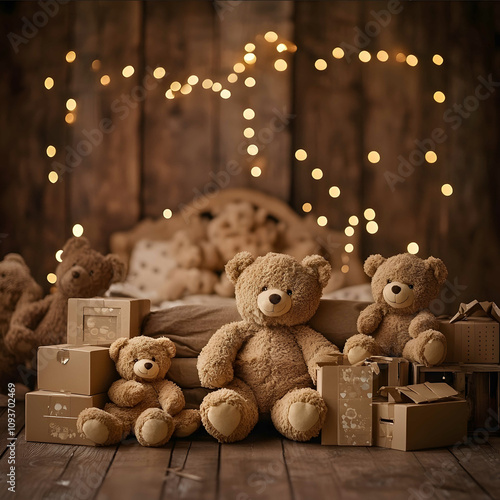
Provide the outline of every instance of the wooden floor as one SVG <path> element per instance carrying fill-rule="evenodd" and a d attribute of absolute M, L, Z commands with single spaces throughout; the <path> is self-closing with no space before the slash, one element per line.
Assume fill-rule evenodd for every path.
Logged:
<path fill-rule="evenodd" d="M 131 438 L 117 446 L 105 448 L 33 443 L 24 440 L 24 409 L 22 404 L 17 405 L 16 492 L 15 496 L 7 490 L 6 477 L 8 469 L 6 444 L 7 432 L 7 416 L 4 408 L 0 408 L 0 489 L 0 499 L 49 499 L 147 500 L 154 499 L 231 499 L 235 500 L 268 499 L 278 500 L 341 499 L 475 499 L 500 498 L 500 437 L 491 437 L 488 443 L 470 441 L 454 448 L 412 452 L 400 452 L 381 448 L 320 446 L 319 442 L 297 443 L 284 439 L 268 424 L 260 424 L 246 441 L 230 445 L 220 445 L 202 430 L 190 438 L 173 441 L 162 449 L 144 448 Z"/>

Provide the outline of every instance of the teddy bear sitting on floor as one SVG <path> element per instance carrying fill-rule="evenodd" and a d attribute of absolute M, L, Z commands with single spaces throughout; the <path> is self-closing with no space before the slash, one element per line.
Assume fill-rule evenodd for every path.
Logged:
<path fill-rule="evenodd" d="M 447 277 L 447 269 L 442 260 L 432 257 L 425 260 L 407 253 L 397 255 L 387 259 L 378 254 L 370 256 L 364 264 L 365 273 L 372 278 L 371 286 L 375 302 L 362 311 L 358 319 L 358 334 L 348 339 L 343 350 L 352 365 L 372 355 L 402 356 L 411 361 L 430 366 L 442 364 L 446 356 L 446 340 L 443 334 L 438 331 L 436 317 L 427 309 L 431 301 L 436 298 Z"/>
<path fill-rule="evenodd" d="M 110 356 L 115 363 L 118 372 L 122 378 L 112 384 L 108 394 L 112 402 L 107 404 L 103 410 L 98 408 L 87 408 L 80 413 L 77 423 L 77 428 L 79 432 L 98 445 L 108 445 L 115 444 L 132 432 L 142 446 L 159 447 L 168 442 L 174 432 L 177 437 L 188 436 L 200 426 L 200 418 L 198 410 L 183 410 L 185 402 L 181 389 L 175 384 L 165 378 L 176 352 L 175 344 L 167 337 L 154 338 L 140 336 L 131 339 L 121 338 L 115 341 L 110 348 Z"/>
<path fill-rule="evenodd" d="M 210 434 L 221 442 L 234 442 L 245 438 L 256 424 L 260 414 L 270 414 L 276 429 L 286 437 L 299 441 L 306 441 L 319 434 L 326 415 L 326 406 L 321 396 L 315 389 L 317 363 L 329 359 L 329 355 L 338 354 L 340 350 L 320 334 L 306 325 L 318 308 L 323 289 L 329 281 L 331 266 L 324 258 L 317 255 L 305 257 L 300 263 L 289 255 L 270 253 L 256 259 L 248 252 L 241 252 L 227 263 L 226 270 L 229 279 L 235 284 L 236 302 L 243 321 L 226 324 L 215 333 L 199 355 L 197 365 L 200 381 L 204 387 L 218 390 L 207 395 L 200 408 L 203 425 Z"/>

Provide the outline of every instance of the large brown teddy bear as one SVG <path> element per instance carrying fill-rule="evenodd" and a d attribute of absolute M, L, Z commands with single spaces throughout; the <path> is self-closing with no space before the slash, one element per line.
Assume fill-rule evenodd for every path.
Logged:
<path fill-rule="evenodd" d="M 36 348 L 42 345 L 59 344 L 65 342 L 67 331 L 67 311 L 69 298 L 88 298 L 104 294 L 111 283 L 122 280 L 124 276 L 125 267 L 122 261 L 116 256 L 112 254 L 105 256 L 96 251 L 92 250 L 87 239 L 74 237 L 69 239 L 63 248 L 62 261 L 57 268 L 57 287 L 56 292 L 47 296 L 41 300 L 26 305 L 16 311 L 12 318 L 10 327 L 5 339 L 6 347 L 21 360 L 32 360 L 36 355 Z"/>
<path fill-rule="evenodd" d="M 352 364 L 373 355 L 402 356 L 412 361 L 429 366 L 437 365 L 443 362 L 446 356 L 446 339 L 437 329 L 436 317 L 427 309 L 430 302 L 438 296 L 440 289 L 447 277 L 447 268 L 441 260 L 433 257 L 424 260 L 414 255 L 406 253 L 386 259 L 377 254 L 369 257 L 364 264 L 365 273 L 372 278 L 371 286 L 375 303 L 363 310 L 358 319 L 358 334 L 348 339 L 343 350 Z"/>
<path fill-rule="evenodd" d="M 226 264 L 227 277 L 235 284 L 236 303 L 243 321 L 227 324 L 217 331 L 200 353 L 197 364 L 200 381 L 204 387 L 219 390 L 206 395 L 200 408 L 203 425 L 210 434 L 221 442 L 234 442 L 245 438 L 254 427 L 260 414 L 270 414 L 276 429 L 291 440 L 304 441 L 318 435 L 326 416 L 326 406 L 320 394 L 312 388 L 316 381 L 317 362 L 326 360 L 332 354 L 338 354 L 339 350 L 321 335 L 306 325 L 318 308 L 323 289 L 329 281 L 331 266 L 323 257 L 316 255 L 306 257 L 300 263 L 289 255 L 270 253 L 256 259 L 248 252 L 241 252 Z"/>
<path fill-rule="evenodd" d="M 14 312 L 25 305 L 40 299 L 43 295 L 42 289 L 35 281 L 32 277 L 29 269 L 22 257 L 17 254 L 7 254 L 0 263 L 0 391 L 7 391 L 7 382 L 14 382 L 19 380 L 19 372 L 15 357 L 12 353 L 8 352 L 4 344 L 4 339 L 9 329 L 11 318 Z"/>
<path fill-rule="evenodd" d="M 174 343 L 166 337 L 155 339 L 141 336 L 130 339 L 120 338 L 110 346 L 110 356 L 116 364 L 116 369 L 122 378 L 112 384 L 108 394 L 112 402 L 107 404 L 103 410 L 98 408 L 87 408 L 80 413 L 77 423 L 77 430 L 98 445 L 109 445 L 117 443 L 133 431 L 140 445 L 158 447 L 168 442 L 173 433 L 180 437 L 189 435 L 199 427 L 200 419 L 198 410 L 183 410 L 185 402 L 181 389 L 165 377 L 171 365 L 171 358 L 175 356 L 176 349 Z"/>

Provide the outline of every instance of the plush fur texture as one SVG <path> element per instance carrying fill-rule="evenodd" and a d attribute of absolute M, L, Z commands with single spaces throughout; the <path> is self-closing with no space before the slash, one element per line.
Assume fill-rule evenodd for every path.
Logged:
<path fill-rule="evenodd" d="M 80 413 L 77 423 L 77 430 L 98 445 L 108 445 L 115 444 L 132 432 L 142 446 L 163 446 L 174 434 L 181 437 L 188 436 L 200 426 L 200 418 L 198 410 L 183 410 L 185 402 L 181 389 L 174 383 L 165 379 L 176 351 L 174 343 L 166 337 L 155 339 L 140 336 L 130 339 L 120 338 L 110 346 L 110 356 L 115 363 L 118 372 L 122 378 L 112 384 L 108 394 L 112 402 L 107 404 L 104 409 L 88 408 Z"/>
<path fill-rule="evenodd" d="M 207 431 L 221 442 L 233 442 L 245 438 L 255 425 L 260 414 L 270 414 L 276 428 L 287 438 L 305 442 L 319 433 L 326 414 L 326 408 L 320 396 L 313 388 L 316 381 L 316 364 L 339 352 L 337 347 L 306 325 L 317 310 L 323 288 L 328 282 L 332 268 L 325 259 L 316 255 L 305 257 L 301 263 L 287 255 L 271 253 L 256 259 L 247 251 L 236 255 L 226 266 L 227 277 L 235 284 L 237 308 L 244 321 L 227 324 L 215 333 L 199 355 L 197 366 L 202 386 L 209 388 L 222 388 L 205 397 L 200 409 L 203 423 Z M 297 425 L 299 421 L 306 422 L 310 425 Z"/>
<path fill-rule="evenodd" d="M 17 310 L 12 318 L 9 330 L 5 338 L 6 347 L 20 360 L 28 361 L 35 358 L 37 348 L 42 345 L 59 344 L 65 342 L 67 330 L 67 313 L 68 299 L 73 297 L 88 298 L 104 294 L 110 284 L 124 278 L 125 266 L 119 258 L 112 254 L 104 256 L 91 248 L 87 238 L 74 238 L 68 240 L 63 248 L 62 261 L 57 268 L 57 287 L 56 292 L 47 296 L 41 300 L 27 304 Z"/>
<path fill-rule="evenodd" d="M 4 341 L 10 326 L 11 319 L 15 311 L 28 304 L 38 300 L 43 296 L 42 288 L 38 285 L 32 277 L 29 269 L 22 257 L 17 254 L 7 254 L 0 263 L 0 391 L 3 392 L 7 391 L 7 383 L 19 381 L 20 375 L 15 354 L 7 350 Z"/>
<path fill-rule="evenodd" d="M 403 356 L 410 360 L 430 366 L 437 365 L 443 362 L 446 356 L 446 339 L 437 329 L 436 317 L 427 309 L 430 302 L 438 296 L 441 287 L 447 277 L 447 268 L 440 259 L 430 257 L 425 260 L 410 254 L 400 254 L 387 259 L 379 255 L 372 255 L 366 261 L 364 267 L 366 274 L 372 278 L 372 291 L 375 302 L 362 311 L 358 319 L 358 334 L 347 340 L 344 350 L 352 364 L 372 355 Z"/>

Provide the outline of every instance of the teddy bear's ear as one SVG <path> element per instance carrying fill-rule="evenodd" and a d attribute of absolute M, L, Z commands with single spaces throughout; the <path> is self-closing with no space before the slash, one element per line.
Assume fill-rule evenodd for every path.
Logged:
<path fill-rule="evenodd" d="M 109 354 L 111 359 L 116 363 L 118 359 L 120 350 L 127 345 L 128 341 L 128 339 L 123 337 L 114 341 L 111 345 L 109 349 Z"/>
<path fill-rule="evenodd" d="M 156 339 L 156 342 L 163 346 L 165 348 L 166 348 L 167 352 L 172 359 L 175 356 L 176 352 L 176 347 L 175 345 L 169 338 L 165 337 L 160 337 Z"/>
<path fill-rule="evenodd" d="M 439 285 L 443 285 L 446 280 L 448 275 L 448 271 L 443 261 L 439 258 L 435 258 L 431 256 L 425 261 L 427 266 L 431 268 L 437 281 Z"/>
<path fill-rule="evenodd" d="M 319 255 L 311 255 L 305 257 L 302 261 L 303 266 L 312 268 L 317 274 L 322 288 L 325 288 L 329 281 L 331 276 L 332 269 L 330 263 L 326 259 Z"/>
<path fill-rule="evenodd" d="M 124 280 L 126 276 L 126 267 L 124 263 L 117 255 L 113 254 L 109 254 L 105 257 L 105 261 L 111 264 L 113 270 L 113 274 L 112 283 L 120 282 Z"/>
<path fill-rule="evenodd" d="M 22 256 L 16 253 L 10 253 L 6 255 L 3 260 L 5 261 L 16 262 L 23 265 L 27 267 L 27 266 Z"/>
<path fill-rule="evenodd" d="M 374 255 L 369 256 L 366 260 L 364 264 L 364 271 L 370 278 L 374 276 L 375 273 L 382 263 L 383 264 L 386 260 L 382 255 L 378 254 L 374 254 Z"/>
<path fill-rule="evenodd" d="M 237 281 L 242 272 L 256 260 L 250 252 L 241 252 L 237 254 L 226 264 L 225 269 L 227 275 L 230 281 L 235 285 Z"/>
<path fill-rule="evenodd" d="M 64 260 L 64 254 L 68 255 L 69 254 L 75 251 L 79 251 L 85 248 L 90 248 L 90 244 L 87 238 L 83 237 L 72 237 L 66 242 L 63 248 L 63 253 L 61 257 Z"/>

